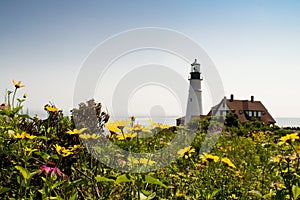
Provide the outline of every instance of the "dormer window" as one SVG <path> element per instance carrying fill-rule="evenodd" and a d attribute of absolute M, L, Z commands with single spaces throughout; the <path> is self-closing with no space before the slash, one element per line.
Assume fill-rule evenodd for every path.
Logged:
<path fill-rule="evenodd" d="M 261 117 L 261 111 L 258 111 L 258 115 L 256 116 Z"/>
<path fill-rule="evenodd" d="M 249 118 L 250 117 L 252 117 L 252 111 L 248 111 Z"/>

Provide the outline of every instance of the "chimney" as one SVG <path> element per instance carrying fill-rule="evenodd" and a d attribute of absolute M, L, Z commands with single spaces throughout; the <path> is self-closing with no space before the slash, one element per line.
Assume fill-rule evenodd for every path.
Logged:
<path fill-rule="evenodd" d="M 254 96 L 251 96 L 251 101 L 253 104 L 254 100 Z"/>
<path fill-rule="evenodd" d="M 233 102 L 234 99 L 234 95 L 232 93 L 230 96 L 230 102 Z"/>

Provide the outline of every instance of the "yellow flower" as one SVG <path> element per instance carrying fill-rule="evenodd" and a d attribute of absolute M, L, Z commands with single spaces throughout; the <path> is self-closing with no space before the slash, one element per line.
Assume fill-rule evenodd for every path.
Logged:
<path fill-rule="evenodd" d="M 156 163 L 155 162 L 155 161 L 150 160 L 146 158 L 134 159 L 134 158 L 130 156 L 127 158 L 131 163 L 136 164 L 141 164 L 150 166 Z"/>
<path fill-rule="evenodd" d="M 225 157 L 226 158 L 221 158 L 221 161 L 225 163 L 229 166 L 233 168 L 237 168 L 236 167 L 231 161 L 231 160 Z"/>
<path fill-rule="evenodd" d="M 97 139 L 101 137 L 95 134 L 96 133 L 90 134 L 82 133 L 84 134 L 80 134 L 79 137 L 83 139 Z"/>
<path fill-rule="evenodd" d="M 217 156 L 216 156 L 209 154 L 205 154 L 201 156 L 201 157 L 202 162 L 205 162 L 206 163 L 211 160 L 212 161 L 216 162 L 220 161 L 220 158 Z"/>
<path fill-rule="evenodd" d="M 284 184 L 277 182 L 273 182 L 272 184 L 271 182 L 271 187 L 278 189 L 285 189 L 286 188 Z"/>
<path fill-rule="evenodd" d="M 299 139 L 298 133 L 297 132 L 295 133 L 289 134 L 280 138 L 280 142 L 277 144 L 280 145 L 284 144 L 290 141 L 293 142 L 297 139 Z"/>
<path fill-rule="evenodd" d="M 73 145 L 73 147 L 71 147 L 71 151 L 74 151 L 80 148 L 82 148 L 82 146 L 80 145 Z"/>
<path fill-rule="evenodd" d="M 83 128 L 79 130 L 77 129 L 73 129 L 73 131 L 69 129 L 67 130 L 69 131 L 65 132 L 71 135 L 76 134 L 80 134 L 84 131 L 88 129 L 87 128 Z"/>
<path fill-rule="evenodd" d="M 47 105 L 46 104 L 45 109 L 49 112 L 57 112 L 59 109 L 56 107 L 52 105 L 53 106 Z"/>
<path fill-rule="evenodd" d="M 27 98 L 28 95 L 25 93 L 24 92 L 23 98 Z"/>
<path fill-rule="evenodd" d="M 179 154 L 179 158 L 184 157 L 186 159 L 187 159 L 192 156 L 192 153 L 195 152 L 195 149 L 191 147 L 193 146 L 187 146 L 189 147 L 185 147 L 185 148 L 178 151 L 177 154 Z"/>
<path fill-rule="evenodd" d="M 64 148 L 66 147 L 62 147 L 57 144 L 54 146 L 58 154 L 64 157 L 66 157 L 72 154 L 74 153 L 69 149 Z"/>
<path fill-rule="evenodd" d="M 137 124 L 132 127 L 128 127 L 128 130 L 134 132 L 146 132 L 151 133 L 151 130 L 142 126 L 143 125 Z"/>
<path fill-rule="evenodd" d="M 15 82 L 13 79 L 13 83 L 16 89 L 21 88 L 26 86 L 22 85 L 21 86 L 21 81 Z"/>
<path fill-rule="evenodd" d="M 119 134 L 115 137 L 119 140 L 122 140 L 131 139 L 135 137 L 137 135 L 133 133 L 122 133 L 124 134 Z"/>
<path fill-rule="evenodd" d="M 33 139 L 37 137 L 38 136 L 34 136 L 29 134 L 25 132 L 20 133 L 22 134 L 17 133 L 16 135 L 15 133 L 13 137 L 18 139 L 22 139 L 26 138 L 29 139 Z"/>
<path fill-rule="evenodd" d="M 149 119 L 148 122 L 149 124 L 156 128 L 165 129 L 167 129 L 171 127 L 171 126 L 166 125 L 158 123 L 154 123 L 153 121 Z"/>
<path fill-rule="evenodd" d="M 38 136 L 28 135 L 30 134 L 26 135 L 26 138 L 31 139 L 33 139 L 37 137 Z"/>
<path fill-rule="evenodd" d="M 287 162 L 285 159 L 284 160 L 282 155 L 278 155 L 276 156 L 271 158 L 271 162 L 278 163 L 282 161 L 285 162 Z"/>
<path fill-rule="evenodd" d="M 150 160 L 146 158 L 140 158 L 139 161 L 140 164 L 144 164 L 148 165 L 152 166 L 151 165 L 155 164 L 155 161 Z"/>
<path fill-rule="evenodd" d="M 129 120 L 120 120 L 122 121 L 115 120 L 114 125 L 115 123 L 115 127 L 116 125 L 119 129 L 123 129 L 126 125 L 130 124 L 131 121 Z"/>
<path fill-rule="evenodd" d="M 122 131 L 117 127 L 117 124 L 110 122 L 109 122 L 105 125 L 108 130 L 112 133 L 117 133 Z"/>

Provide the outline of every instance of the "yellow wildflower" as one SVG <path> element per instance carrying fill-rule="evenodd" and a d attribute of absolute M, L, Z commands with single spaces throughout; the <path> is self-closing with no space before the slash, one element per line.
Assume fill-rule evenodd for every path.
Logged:
<path fill-rule="evenodd" d="M 71 135 L 76 134 L 80 134 L 84 131 L 88 129 L 87 128 L 83 128 L 79 130 L 77 129 L 73 129 L 73 131 L 69 129 L 67 130 L 69 131 L 65 132 Z"/>
<path fill-rule="evenodd" d="M 216 156 L 209 154 L 205 154 L 201 156 L 201 157 L 202 162 L 205 162 L 206 163 L 211 160 L 212 161 L 216 162 L 220 161 L 220 158 L 217 156 Z"/>
<path fill-rule="evenodd" d="M 24 92 L 23 98 L 27 98 L 28 95 L 25 93 Z"/>
<path fill-rule="evenodd" d="M 284 184 L 277 182 L 273 182 L 272 184 L 271 182 L 271 187 L 275 188 L 276 189 L 285 189 L 286 188 Z"/>
<path fill-rule="evenodd" d="M 171 126 L 166 125 L 158 123 L 156 123 L 149 119 L 148 122 L 149 124 L 156 128 L 165 129 L 167 129 L 171 127 Z"/>
<path fill-rule="evenodd" d="M 280 161 L 286 162 L 286 160 L 282 158 L 284 157 L 282 155 L 278 155 L 276 156 L 271 158 L 271 162 L 277 163 L 282 162 Z"/>
<path fill-rule="evenodd" d="M 47 105 L 46 104 L 45 109 L 49 112 L 57 112 L 59 109 L 56 107 L 52 105 L 53 106 Z"/>
<path fill-rule="evenodd" d="M 179 158 L 184 157 L 186 159 L 187 159 L 192 156 L 192 153 L 195 152 L 195 149 L 191 147 L 193 146 L 187 146 L 189 147 L 185 147 L 185 148 L 178 151 L 177 154 L 179 154 Z"/>
<path fill-rule="evenodd" d="M 277 144 L 280 145 L 284 144 L 290 141 L 293 142 L 297 139 L 299 139 L 298 133 L 297 132 L 295 133 L 289 134 L 280 138 L 280 142 Z"/>
<path fill-rule="evenodd" d="M 67 149 L 64 147 L 62 147 L 57 144 L 54 146 L 58 154 L 64 157 L 66 157 L 72 154 L 74 153 L 70 150 L 68 149 Z"/>
<path fill-rule="evenodd" d="M 140 164 L 152 165 L 155 164 L 155 161 L 150 160 L 146 158 L 140 158 L 139 161 Z"/>
<path fill-rule="evenodd" d="M 25 132 L 20 133 L 22 134 L 17 133 L 16 135 L 15 133 L 13 137 L 19 139 L 25 139 L 23 138 L 33 139 L 37 137 L 38 136 L 34 136 L 29 134 Z"/>
<path fill-rule="evenodd" d="M 114 123 L 110 124 L 116 126 L 117 128 L 121 130 L 126 126 L 129 124 L 130 124 L 131 121 L 129 120 L 124 120 L 118 121 L 120 120 L 115 120 Z"/>
<path fill-rule="evenodd" d="M 112 133 L 118 133 L 122 131 L 118 128 L 117 124 L 116 124 L 112 122 L 109 122 L 105 125 L 108 130 Z"/>
<path fill-rule="evenodd" d="M 96 133 L 90 134 L 82 133 L 84 134 L 80 134 L 79 137 L 83 139 L 97 139 L 101 137 L 95 134 Z"/>
<path fill-rule="evenodd" d="M 146 132 L 151 133 L 151 130 L 142 126 L 143 125 L 137 124 L 132 127 L 128 127 L 128 130 L 134 132 Z"/>
<path fill-rule="evenodd" d="M 21 86 L 21 81 L 15 82 L 15 80 L 13 80 L 13 83 L 16 89 L 21 88 L 26 86 L 22 85 Z"/>
<path fill-rule="evenodd" d="M 224 164 L 225 163 L 229 166 L 233 168 L 237 168 L 236 167 L 231 161 L 231 160 L 225 157 L 226 158 L 221 158 L 221 160 Z"/>
<path fill-rule="evenodd" d="M 78 149 L 83 147 L 80 145 L 73 145 L 73 148 L 72 146 L 70 150 L 73 151 L 77 150 Z"/>
<path fill-rule="evenodd" d="M 124 134 L 119 134 L 115 137 L 119 140 L 122 140 L 131 139 L 135 137 L 137 135 L 134 133 L 122 133 Z"/>

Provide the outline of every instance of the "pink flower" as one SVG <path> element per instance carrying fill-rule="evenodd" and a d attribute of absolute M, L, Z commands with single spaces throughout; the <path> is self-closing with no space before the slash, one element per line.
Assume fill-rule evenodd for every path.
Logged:
<path fill-rule="evenodd" d="M 59 174 L 57 175 L 61 176 L 63 175 L 59 168 L 58 169 L 55 165 L 55 167 L 51 167 L 46 165 L 42 165 L 41 167 L 40 165 L 40 170 L 42 170 L 39 174 L 39 175 L 44 172 L 45 175 L 48 175 L 51 171 L 51 175 Z"/>
<path fill-rule="evenodd" d="M 4 104 L 6 103 L 2 103 L 0 106 L 0 109 L 6 109 L 8 107 Z"/>

